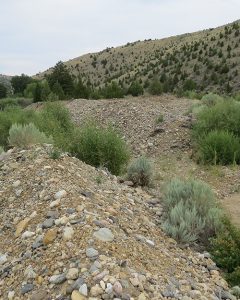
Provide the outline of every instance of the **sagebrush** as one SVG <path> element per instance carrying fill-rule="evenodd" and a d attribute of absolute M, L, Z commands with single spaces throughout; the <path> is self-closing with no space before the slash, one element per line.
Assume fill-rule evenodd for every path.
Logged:
<path fill-rule="evenodd" d="M 150 184 L 152 177 L 152 173 L 153 173 L 152 169 L 152 165 L 148 159 L 145 157 L 143 156 L 136 159 L 132 162 L 128 168 L 127 172 L 127 176 L 128 180 L 132 181 L 134 185 L 144 186 L 148 186 Z"/>
<path fill-rule="evenodd" d="M 203 182 L 195 180 L 190 180 L 184 181 L 177 179 L 171 181 L 167 187 L 163 201 L 165 211 L 163 227 L 164 231 L 175 239 L 180 242 L 189 243 L 200 240 L 204 242 L 210 237 L 216 234 L 217 230 L 221 227 L 221 220 L 222 212 L 217 204 L 213 193 L 209 186 Z"/>
<path fill-rule="evenodd" d="M 13 124 L 11 127 L 9 131 L 9 136 L 8 141 L 10 146 L 13 146 L 23 148 L 36 144 L 51 143 L 54 141 L 51 137 L 48 137 L 42 132 L 37 129 L 33 123 L 30 123 L 25 125 L 17 124 Z"/>

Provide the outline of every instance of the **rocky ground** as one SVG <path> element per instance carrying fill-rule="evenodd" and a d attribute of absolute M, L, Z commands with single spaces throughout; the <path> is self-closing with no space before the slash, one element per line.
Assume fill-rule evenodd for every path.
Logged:
<path fill-rule="evenodd" d="M 110 100 L 75 100 L 65 103 L 72 115 L 74 121 L 80 126 L 88 120 L 94 120 L 100 124 L 105 125 L 109 123 L 113 124 L 124 136 L 135 156 L 142 154 L 146 155 L 152 160 L 155 171 L 154 189 L 153 193 L 157 194 L 160 193 L 164 185 L 173 177 L 189 178 L 191 177 L 202 180 L 210 184 L 225 208 L 229 211 L 233 218 L 233 221 L 240 219 L 239 211 L 235 209 L 236 201 L 231 201 L 233 195 L 239 199 L 240 197 L 238 193 L 240 189 L 240 168 L 236 166 L 233 167 L 211 166 L 206 167 L 196 164 L 192 158 L 191 131 L 191 127 L 194 119 L 191 113 L 191 107 L 199 101 L 181 98 L 177 98 L 171 95 L 163 95 L 157 97 L 147 96 L 141 97 Z M 159 122 L 159 117 L 162 117 L 162 122 Z M 235 222 L 238 226 L 240 222 Z"/>
<path fill-rule="evenodd" d="M 89 166 L 74 158 L 63 155 L 60 159 L 54 160 L 49 157 L 49 146 L 20 151 L 15 148 L 5 156 L 1 156 L 0 169 L 0 299 L 20 299 L 43 300 L 54 299 L 91 300 L 106 299 L 125 300 L 198 299 L 203 300 L 236 299 L 229 292 L 228 287 L 208 253 L 199 253 L 187 248 L 179 247 L 173 239 L 166 237 L 157 224 L 162 211 L 160 198 L 155 198 L 140 188 L 132 188 L 118 182 L 116 177 Z"/>

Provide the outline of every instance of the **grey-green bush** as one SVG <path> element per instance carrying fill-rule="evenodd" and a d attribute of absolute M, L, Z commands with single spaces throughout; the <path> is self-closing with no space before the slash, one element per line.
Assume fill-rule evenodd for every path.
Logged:
<path fill-rule="evenodd" d="M 132 181 L 134 185 L 144 186 L 148 186 L 150 184 L 152 177 L 152 166 L 150 162 L 146 157 L 143 156 L 136 159 L 132 162 L 128 168 L 127 172 L 127 176 L 128 180 Z"/>
<path fill-rule="evenodd" d="M 53 141 L 51 137 L 47 137 L 44 133 L 39 131 L 40 130 L 36 128 L 34 124 L 30 123 L 25 125 L 17 124 L 13 124 L 10 129 L 9 132 L 9 136 L 8 141 L 10 146 L 14 146 L 22 148 L 24 148 L 35 144 L 52 143 Z"/>
<path fill-rule="evenodd" d="M 179 242 L 190 243 L 200 240 L 205 241 L 210 237 L 214 235 L 221 226 L 222 211 L 218 206 L 215 200 L 214 194 L 208 185 L 200 181 L 194 180 L 183 181 L 176 178 L 175 180 L 171 181 L 167 187 L 163 201 L 165 211 L 164 216 L 164 222 L 162 226 L 164 231 Z"/>
<path fill-rule="evenodd" d="M 107 168 L 112 174 L 119 175 L 123 170 L 129 158 L 129 151 L 127 145 L 117 132 L 110 126 L 107 128 L 99 128 L 95 123 L 90 123 L 85 125 L 79 130 L 75 130 L 74 137 L 72 141 L 70 151 L 77 157 L 83 161 L 87 163 L 96 167 L 102 166 Z"/>
<path fill-rule="evenodd" d="M 3 147 L 0 146 L 0 153 L 1 155 L 4 151 Z"/>

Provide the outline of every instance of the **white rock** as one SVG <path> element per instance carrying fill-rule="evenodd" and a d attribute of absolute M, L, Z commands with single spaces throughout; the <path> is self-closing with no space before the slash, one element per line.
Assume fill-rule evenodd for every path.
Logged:
<path fill-rule="evenodd" d="M 8 258 L 7 260 L 7 254 L 1 254 L 0 252 L 0 265 L 3 265 L 6 261 L 7 263 Z"/>
<path fill-rule="evenodd" d="M 72 239 L 74 234 L 74 231 L 72 227 L 65 227 L 63 230 L 63 240 L 67 241 Z"/>
<path fill-rule="evenodd" d="M 107 287 L 106 287 L 105 291 L 107 294 L 111 294 L 113 291 L 113 285 L 111 283 L 107 283 Z"/>
<path fill-rule="evenodd" d="M 13 291 L 9 291 L 8 296 L 8 300 L 13 300 L 15 295 L 15 292 Z"/>
<path fill-rule="evenodd" d="M 18 180 L 16 181 L 11 185 L 15 188 L 17 187 L 20 186 L 21 182 L 22 181 Z"/>
<path fill-rule="evenodd" d="M 114 236 L 111 231 L 110 229 L 106 228 L 101 228 L 93 234 L 94 237 L 104 242 L 110 242 L 114 240 Z"/>
<path fill-rule="evenodd" d="M 26 239 L 31 237 L 35 235 L 35 232 L 25 231 L 22 235 L 22 239 Z"/>
<path fill-rule="evenodd" d="M 50 208 L 53 208 L 59 206 L 60 202 L 60 199 L 53 201 L 50 203 Z"/>
<path fill-rule="evenodd" d="M 70 268 L 67 273 L 66 276 L 67 279 L 69 280 L 73 280 L 78 278 L 78 276 L 79 272 L 77 268 Z"/>
<path fill-rule="evenodd" d="M 54 196 L 55 199 L 60 199 L 66 196 L 67 194 L 68 193 L 64 190 L 61 190 L 57 192 Z"/>
<path fill-rule="evenodd" d="M 88 289 L 87 284 L 85 284 L 81 285 L 81 287 L 79 289 L 80 294 L 82 294 L 82 295 L 87 297 L 88 295 Z"/>
<path fill-rule="evenodd" d="M 37 275 L 31 265 L 29 265 L 24 272 L 24 276 L 25 276 L 27 280 L 30 279 L 35 279 Z"/>

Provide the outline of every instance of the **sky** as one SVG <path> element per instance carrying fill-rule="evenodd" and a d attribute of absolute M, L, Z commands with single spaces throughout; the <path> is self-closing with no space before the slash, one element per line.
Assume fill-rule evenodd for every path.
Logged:
<path fill-rule="evenodd" d="M 33 75 L 55 65 L 60 60 L 65 61 L 79 56 L 86 53 L 100 51 L 108 47 L 117 46 L 138 40 L 161 38 L 175 35 L 219 26 L 240 19 L 240 0 L 118 0 L 0 0 L 0 74 L 13 75 L 23 74 Z"/>

